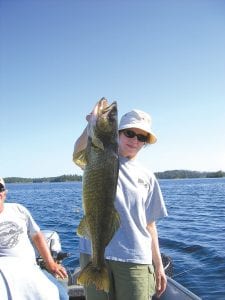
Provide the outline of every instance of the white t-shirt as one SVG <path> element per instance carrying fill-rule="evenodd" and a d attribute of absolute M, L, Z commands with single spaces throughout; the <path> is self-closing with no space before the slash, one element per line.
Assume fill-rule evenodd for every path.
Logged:
<path fill-rule="evenodd" d="M 36 233 L 40 231 L 39 227 L 32 217 L 28 210 L 23 206 L 19 204 L 13 203 L 4 203 L 4 209 L 0 215 L 0 257 L 7 256 L 18 257 L 27 261 L 29 260 L 36 264 L 35 254 L 34 249 L 29 239 Z"/>
<path fill-rule="evenodd" d="M 36 263 L 35 252 L 30 240 L 31 237 L 36 233 L 40 231 L 39 227 L 36 223 L 27 209 L 23 205 L 12 203 L 4 203 L 4 209 L 0 214 L 0 300 L 22 300 L 26 299 L 33 300 L 59 300 L 59 292 L 57 286 L 49 280 Z"/>
<path fill-rule="evenodd" d="M 120 261 L 144 264 L 152 264 L 151 240 L 151 236 L 146 228 L 147 224 L 157 220 L 160 218 L 167 216 L 167 212 L 161 191 L 158 182 L 153 173 L 138 163 L 136 159 L 130 160 L 126 158 L 120 157 L 119 175 L 116 195 L 115 206 L 120 216 L 121 223 L 119 228 L 108 245 L 105 250 L 105 257 L 108 259 Z M 80 252 L 91 254 L 91 244 L 89 240 L 85 238 L 80 238 Z"/>

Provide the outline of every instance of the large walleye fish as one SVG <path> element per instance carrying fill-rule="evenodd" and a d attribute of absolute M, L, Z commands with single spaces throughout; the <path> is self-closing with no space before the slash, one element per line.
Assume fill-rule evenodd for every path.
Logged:
<path fill-rule="evenodd" d="M 110 106 L 106 99 L 102 98 L 97 104 L 91 116 L 88 126 L 88 141 L 86 149 L 74 156 L 74 162 L 80 166 L 84 166 L 83 181 L 83 200 L 84 216 L 78 227 L 77 233 L 82 236 L 85 236 L 91 240 L 92 248 L 92 260 L 81 272 L 77 280 L 78 284 L 87 285 L 94 283 L 97 290 L 109 291 L 109 277 L 104 258 L 105 249 L 120 225 L 119 215 L 114 206 L 114 202 L 117 188 L 118 170 L 119 165 L 118 158 L 118 136 L 117 105 L 114 101 Z"/>

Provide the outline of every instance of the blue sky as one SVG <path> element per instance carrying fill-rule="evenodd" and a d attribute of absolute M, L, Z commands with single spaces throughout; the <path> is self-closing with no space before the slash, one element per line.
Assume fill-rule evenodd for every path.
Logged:
<path fill-rule="evenodd" d="M 1 109 L 0 124 L 1 131 L 0 148 L 0 176 L 7 177 L 11 176 L 32 177 L 57 176 L 64 174 L 82 174 L 72 161 L 73 143 L 86 125 L 85 117 L 99 99 L 104 96 L 110 101 L 117 100 L 120 115 L 134 108 L 145 110 L 151 114 L 153 121 L 153 129 L 158 137 L 158 142 L 142 151 L 140 158 L 153 172 L 166 170 L 181 169 L 204 171 L 225 170 L 225 0 L 128 0 L 103 1 L 99 0 L 19 0 L 0 0 L 0 105 Z"/>

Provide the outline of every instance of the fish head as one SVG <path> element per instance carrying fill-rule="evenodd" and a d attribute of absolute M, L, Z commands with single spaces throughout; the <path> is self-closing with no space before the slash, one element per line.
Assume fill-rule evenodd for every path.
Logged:
<path fill-rule="evenodd" d="M 118 129 L 118 117 L 117 104 L 115 101 L 110 104 L 108 103 L 107 99 L 103 98 L 98 102 L 97 109 L 97 113 L 96 126 L 95 131 L 98 136 L 105 135 L 110 135 L 114 133 L 117 133 Z"/>
<path fill-rule="evenodd" d="M 89 134 L 88 134 L 94 144 L 97 146 L 99 145 L 101 149 L 102 148 L 100 145 L 108 143 L 118 142 L 118 114 L 117 105 L 116 101 L 115 101 L 110 104 L 108 103 L 107 99 L 103 98 L 99 100 L 99 101 L 96 105 L 92 113 L 91 119 L 89 122 L 89 131 L 88 129 Z"/>

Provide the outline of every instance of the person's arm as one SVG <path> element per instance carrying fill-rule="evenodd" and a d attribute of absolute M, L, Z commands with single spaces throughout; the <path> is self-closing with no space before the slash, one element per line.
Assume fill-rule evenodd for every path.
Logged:
<path fill-rule="evenodd" d="M 73 162 L 78 165 L 83 170 L 86 164 L 85 155 L 85 150 L 87 146 L 88 140 L 88 124 L 80 136 L 76 141 L 74 145 L 73 158 Z M 86 116 L 86 120 L 89 122 L 90 121 L 93 116 L 94 118 L 96 114 L 96 110 L 97 104 L 92 111 L 91 113 Z"/>
<path fill-rule="evenodd" d="M 32 238 L 34 244 L 39 252 L 41 256 L 44 260 L 46 264 L 47 269 L 56 276 L 58 276 L 63 279 L 67 277 L 67 273 L 64 267 L 61 265 L 55 262 L 52 256 L 46 241 L 44 236 L 40 230 L 39 232 L 33 235 Z"/>
<path fill-rule="evenodd" d="M 75 155 L 79 152 L 83 151 L 86 147 L 87 145 L 88 136 L 87 131 L 87 127 L 86 127 L 79 138 L 76 141 L 74 145 L 74 148 L 73 157 L 75 157 Z"/>
<path fill-rule="evenodd" d="M 155 269 L 156 283 L 156 291 L 157 297 L 161 297 L 159 296 L 165 291 L 167 283 L 167 279 L 165 273 L 161 257 L 159 246 L 158 238 L 158 234 L 155 222 L 154 222 L 147 224 L 147 228 L 150 234 L 151 234 L 152 242 L 152 256 Z"/>

